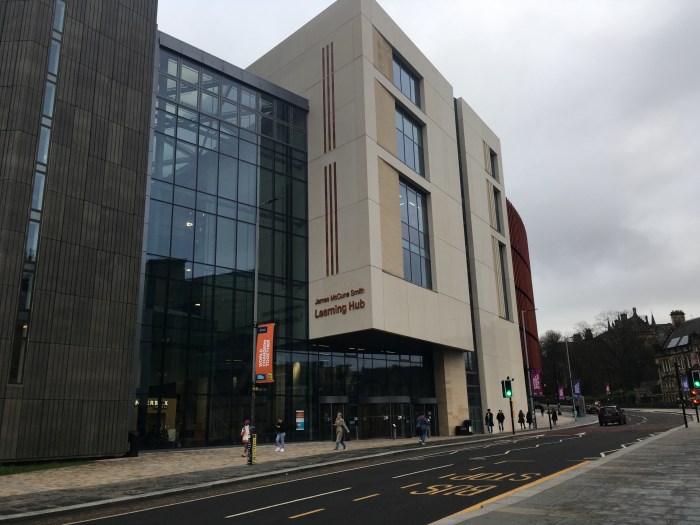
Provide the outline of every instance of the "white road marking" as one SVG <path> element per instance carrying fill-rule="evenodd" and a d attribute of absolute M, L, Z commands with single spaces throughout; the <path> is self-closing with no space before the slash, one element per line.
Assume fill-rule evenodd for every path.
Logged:
<path fill-rule="evenodd" d="M 441 466 L 432 468 L 413 472 L 396 476 L 392 477 L 392 479 L 396 479 L 413 475 L 431 471 L 445 468 L 453 466 L 455 464 L 449 464 Z"/>
<path fill-rule="evenodd" d="M 349 487 L 337 490 L 296 499 L 276 504 L 258 508 L 243 512 L 227 516 L 225 516 L 225 519 L 231 518 L 266 510 L 273 508 L 316 498 L 348 490 L 349 490 L 353 487 Z"/>

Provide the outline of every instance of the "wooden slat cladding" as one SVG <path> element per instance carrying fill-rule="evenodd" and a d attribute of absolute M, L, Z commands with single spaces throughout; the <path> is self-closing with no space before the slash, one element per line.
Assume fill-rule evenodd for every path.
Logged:
<path fill-rule="evenodd" d="M 0 392 L 0 461 L 120 455 L 126 452 L 132 389 L 134 341 L 148 161 L 149 128 L 157 6 L 156 0 L 67 0 L 44 201 L 24 379 L 21 385 L 8 384 L 7 374 L 18 295 L 31 192 L 55 0 L 3 1 L 4 16 L 0 20 L 0 83 L 4 101 L 0 102 L 0 215 L 8 214 L 8 221 L 0 224 L 0 293 L 0 362 L 2 373 Z"/>

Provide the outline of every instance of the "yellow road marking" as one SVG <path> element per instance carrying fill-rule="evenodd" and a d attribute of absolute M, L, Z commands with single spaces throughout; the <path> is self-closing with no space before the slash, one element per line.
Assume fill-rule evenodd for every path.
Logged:
<path fill-rule="evenodd" d="M 540 479 L 507 492 L 467 508 L 447 517 L 457 516 L 462 515 L 481 508 L 489 504 L 526 489 L 530 488 L 580 467 L 590 462 L 589 461 L 585 461 L 578 464 Z"/>
<path fill-rule="evenodd" d="M 309 515 L 320 512 L 325 511 L 325 508 L 321 508 L 319 509 L 315 509 L 315 510 L 289 517 L 289 519 L 295 519 Z"/>
<path fill-rule="evenodd" d="M 353 500 L 353 502 L 357 502 L 363 500 L 375 497 L 381 494 L 377 493 L 374 493 L 376 494 L 373 494 L 358 498 Z"/>
<path fill-rule="evenodd" d="M 402 489 L 408 488 L 422 484 L 420 483 L 414 483 L 405 486 L 399 487 Z"/>

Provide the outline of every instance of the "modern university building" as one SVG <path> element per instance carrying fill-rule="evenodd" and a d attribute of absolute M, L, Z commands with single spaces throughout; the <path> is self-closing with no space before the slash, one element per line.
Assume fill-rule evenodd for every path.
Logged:
<path fill-rule="evenodd" d="M 0 0 L 0 309 L 0 462 L 123 455 L 136 435 L 140 447 L 159 448 L 236 444 L 242 421 L 253 413 L 260 441 L 271 440 L 276 418 L 286 419 L 293 441 L 330 439 L 333 414 L 341 410 L 357 438 L 412 437 L 419 412 L 431 413 L 433 434 L 450 435 L 468 418 L 478 432 L 486 408 L 507 410 L 499 381 L 514 376 L 516 410 L 527 406 L 500 141 L 374 0 L 339 0 L 245 70 L 156 30 L 157 1 Z M 269 369 L 253 396 L 254 322 L 269 327 L 273 349 Z"/>

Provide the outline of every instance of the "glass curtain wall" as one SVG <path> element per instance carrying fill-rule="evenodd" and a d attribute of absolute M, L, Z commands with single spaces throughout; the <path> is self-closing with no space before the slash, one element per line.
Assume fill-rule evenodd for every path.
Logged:
<path fill-rule="evenodd" d="M 143 446 L 154 448 L 238 443 L 240 426 L 250 413 L 256 205 L 276 199 L 260 208 L 258 322 L 274 322 L 277 369 L 307 356 L 307 206 L 306 111 L 161 47 L 159 54 L 151 152 L 152 159 L 147 230 L 141 344 L 141 375 L 135 410 Z M 277 416 L 292 421 L 292 397 L 297 394 L 284 375 L 257 396 L 256 419 L 260 440 L 269 439 Z"/>

